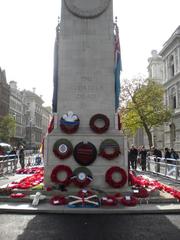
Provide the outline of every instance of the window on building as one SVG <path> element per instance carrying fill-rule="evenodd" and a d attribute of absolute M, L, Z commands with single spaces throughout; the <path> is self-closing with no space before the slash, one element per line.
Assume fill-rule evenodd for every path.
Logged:
<path fill-rule="evenodd" d="M 174 56 L 172 54 L 170 57 L 169 64 L 170 71 L 170 75 L 172 78 L 175 74 L 174 60 Z"/>
<path fill-rule="evenodd" d="M 170 108 L 175 109 L 177 107 L 177 103 L 176 88 L 174 87 L 172 87 L 170 91 L 170 97 L 169 95 L 170 99 L 169 97 Z"/>
<path fill-rule="evenodd" d="M 173 107 L 175 110 L 176 106 L 176 96 L 173 96 Z"/>

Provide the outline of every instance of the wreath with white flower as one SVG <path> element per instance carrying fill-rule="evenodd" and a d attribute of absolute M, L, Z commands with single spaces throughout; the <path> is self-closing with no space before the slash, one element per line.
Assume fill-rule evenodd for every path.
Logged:
<path fill-rule="evenodd" d="M 66 186 L 70 184 L 71 182 L 72 172 L 71 168 L 65 165 L 58 165 L 52 170 L 51 177 L 51 181 L 57 184 L 58 184 Z M 61 174 L 64 175 L 65 173 L 65 176 L 61 176 Z"/>
<path fill-rule="evenodd" d="M 102 114 L 98 113 L 100 114 L 95 114 L 90 120 L 89 124 L 91 129 L 92 129 L 93 132 L 100 134 L 106 132 L 108 130 L 110 123 L 109 119 L 106 115 Z M 103 126 L 98 126 L 98 121 L 99 123 L 103 122 Z"/>
<path fill-rule="evenodd" d="M 106 181 L 111 187 L 116 188 L 120 188 L 124 186 L 126 184 L 127 180 L 127 175 L 125 170 L 117 166 L 112 166 L 112 167 L 108 169 L 105 175 L 105 179 Z M 117 176 L 114 175 L 118 175 L 118 178 L 117 180 Z M 120 174 L 120 179 L 119 177 Z"/>
<path fill-rule="evenodd" d="M 69 112 L 65 114 L 61 117 L 60 122 L 60 127 L 62 131 L 68 134 L 70 134 L 74 133 L 78 130 L 80 122 L 80 121 L 77 115 L 72 112 L 73 111 L 67 111 Z"/>
<path fill-rule="evenodd" d="M 72 182 L 77 186 L 81 188 L 83 188 L 89 185 L 93 179 L 91 171 L 88 168 L 84 167 L 80 167 L 76 168 L 73 172 L 73 176 L 71 178 Z"/>
<path fill-rule="evenodd" d="M 56 156 L 60 159 L 65 159 L 69 157 L 72 153 L 73 151 L 73 147 L 70 141 L 66 139 L 60 139 L 56 141 L 53 147 L 53 151 L 55 155 Z"/>
<path fill-rule="evenodd" d="M 109 160 L 111 160 L 119 156 L 120 152 L 121 154 L 119 145 L 115 140 L 111 139 L 107 139 L 103 141 L 100 145 L 99 150 L 99 154 L 100 156 Z"/>

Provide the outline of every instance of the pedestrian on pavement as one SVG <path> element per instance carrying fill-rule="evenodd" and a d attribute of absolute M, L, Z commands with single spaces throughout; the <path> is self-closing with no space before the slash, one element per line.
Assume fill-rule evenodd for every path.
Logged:
<path fill-rule="evenodd" d="M 19 161 L 22 169 L 24 169 L 25 163 L 25 157 L 24 152 L 24 148 L 21 144 L 19 152 Z"/>
<path fill-rule="evenodd" d="M 141 165 L 142 171 L 146 171 L 146 163 L 147 151 L 143 145 L 139 153 L 141 160 Z"/>
<path fill-rule="evenodd" d="M 14 158 L 18 157 L 17 156 L 17 151 L 16 147 L 13 147 L 12 151 L 8 154 L 10 155 L 14 155 L 13 159 Z"/>
<path fill-rule="evenodd" d="M 171 164 L 172 162 L 173 161 L 169 160 L 171 158 L 171 154 L 168 148 L 166 146 L 165 151 L 165 155 L 164 153 L 165 160 L 166 162 Z M 167 159 L 167 160 L 166 161 L 166 159 Z"/>
<path fill-rule="evenodd" d="M 138 152 L 137 148 L 133 145 L 132 145 L 129 151 L 128 155 L 128 159 L 131 166 L 133 170 L 136 170 L 137 166 L 137 160 Z"/>
<path fill-rule="evenodd" d="M 171 149 L 170 154 L 171 158 L 175 159 L 179 159 L 179 156 L 177 152 L 172 148 Z"/>
<path fill-rule="evenodd" d="M 152 155 L 155 157 L 154 160 L 156 163 L 156 172 L 160 172 L 160 166 L 159 162 L 161 161 L 162 156 L 162 152 L 158 149 L 155 147 L 153 146 L 151 147 Z"/>
<path fill-rule="evenodd" d="M 165 161 L 167 164 L 167 172 L 168 170 L 167 174 L 169 174 L 169 170 L 170 171 L 172 166 L 168 164 L 173 164 L 173 161 L 171 159 L 171 154 L 168 148 L 166 146 L 165 151 L 165 155 L 164 153 Z"/>

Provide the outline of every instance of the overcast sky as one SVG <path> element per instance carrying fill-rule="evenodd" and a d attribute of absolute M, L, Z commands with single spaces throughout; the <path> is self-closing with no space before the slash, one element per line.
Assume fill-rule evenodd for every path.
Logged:
<path fill-rule="evenodd" d="M 38 95 L 42 95 L 46 105 L 51 105 L 53 82 L 53 53 L 55 34 L 55 29 L 57 24 L 57 20 L 60 13 L 61 0 L 0 0 L 0 67 L 6 71 L 6 76 L 8 83 L 12 80 L 16 81 L 20 90 L 26 89 L 31 91 L 34 86 Z M 123 70 L 122 77 L 130 79 L 140 74 L 147 77 L 147 67 L 148 63 L 147 59 L 151 56 L 151 49 L 161 50 L 164 44 L 179 25 L 180 21 L 179 8 L 180 10 L 180 0 L 174 0 L 168 1 L 160 0 L 114 0 L 114 16 L 118 16 L 118 22 L 120 35 L 122 62 Z"/>

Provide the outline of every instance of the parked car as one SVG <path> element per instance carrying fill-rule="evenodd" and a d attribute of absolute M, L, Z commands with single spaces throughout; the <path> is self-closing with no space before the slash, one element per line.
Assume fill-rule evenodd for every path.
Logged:
<path fill-rule="evenodd" d="M 0 160 L 4 160 L 8 158 L 9 159 L 8 155 L 10 154 L 13 148 L 12 147 L 10 144 L 4 143 L 1 142 L 0 145 Z"/>

